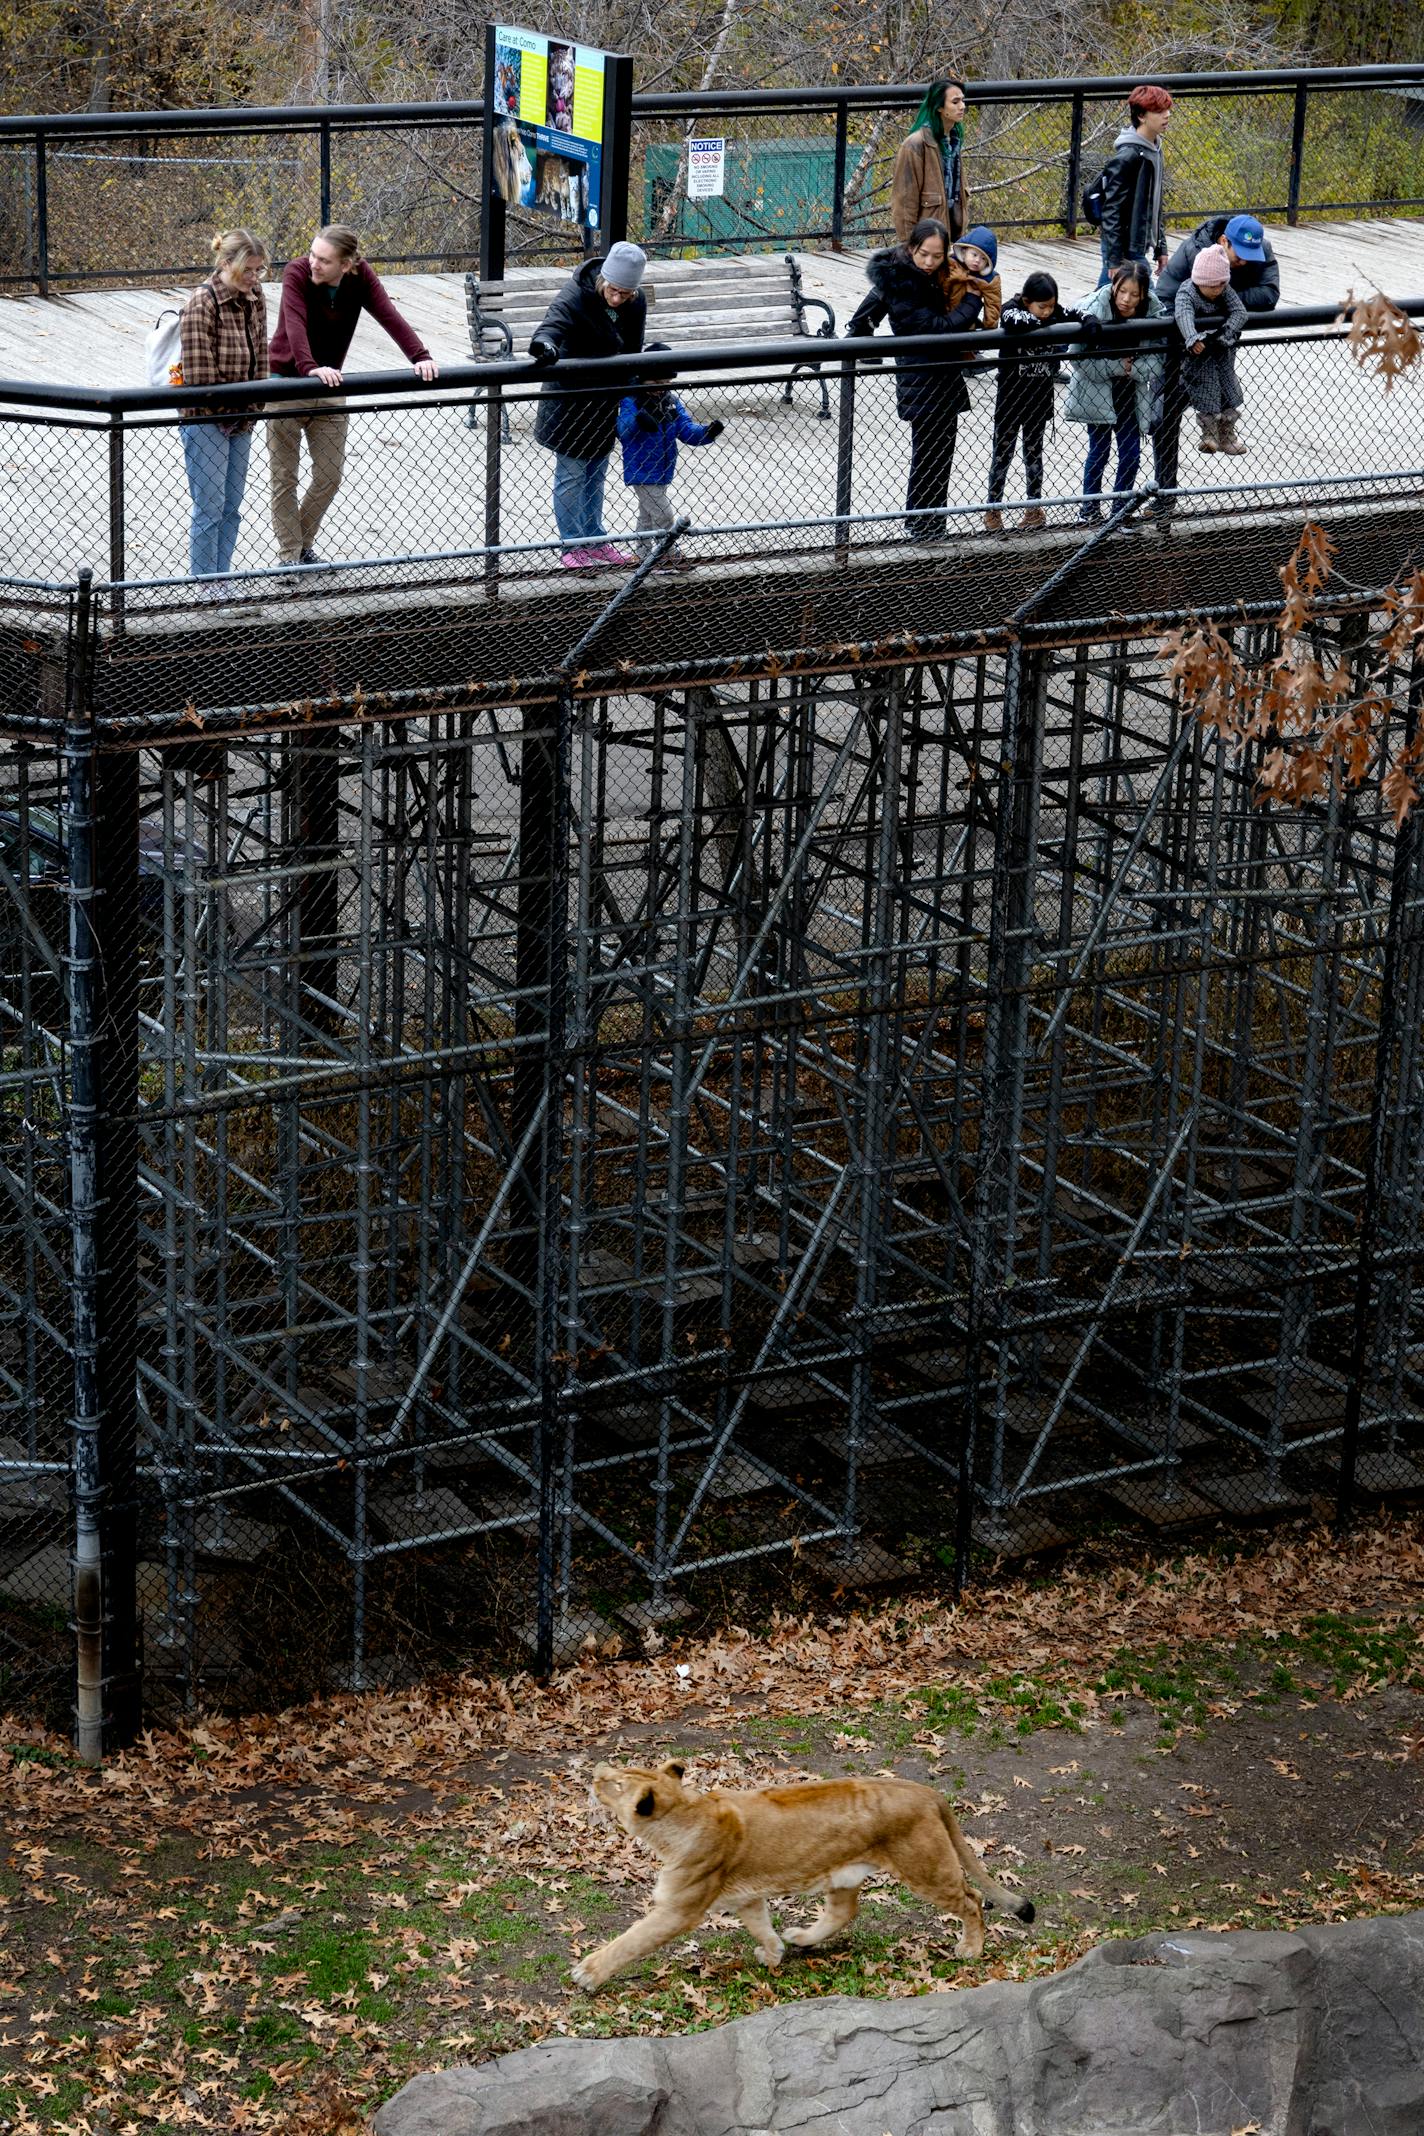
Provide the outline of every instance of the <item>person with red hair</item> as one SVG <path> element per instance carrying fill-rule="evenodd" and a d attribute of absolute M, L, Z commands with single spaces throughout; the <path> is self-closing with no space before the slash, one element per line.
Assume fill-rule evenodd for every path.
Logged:
<path fill-rule="evenodd" d="M 1174 101 L 1167 89 L 1143 83 L 1132 90 L 1129 99 L 1130 125 L 1119 132 L 1101 180 L 1102 214 L 1100 229 L 1102 257 L 1101 287 L 1107 284 L 1114 268 L 1131 260 L 1160 271 L 1167 261 L 1165 218 L 1165 175 L 1161 140 L 1170 119 Z"/>

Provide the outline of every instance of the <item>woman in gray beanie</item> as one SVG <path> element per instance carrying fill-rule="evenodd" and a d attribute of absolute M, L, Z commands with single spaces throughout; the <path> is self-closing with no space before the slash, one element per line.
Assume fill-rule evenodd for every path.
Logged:
<path fill-rule="evenodd" d="M 632 561 L 608 542 L 603 522 L 604 483 L 615 440 L 618 408 L 628 382 L 620 380 L 607 388 L 587 387 L 565 388 L 550 379 L 542 387 L 534 434 L 537 441 L 555 453 L 554 511 L 567 569 Z M 530 356 L 545 366 L 564 358 L 599 358 L 643 349 L 647 304 L 640 287 L 647 257 L 634 243 L 613 244 L 605 259 L 586 261 L 559 291 L 530 343 Z"/>

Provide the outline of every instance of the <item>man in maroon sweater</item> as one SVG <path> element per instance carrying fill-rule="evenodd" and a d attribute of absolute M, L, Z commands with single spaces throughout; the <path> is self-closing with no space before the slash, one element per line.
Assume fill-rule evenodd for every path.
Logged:
<path fill-rule="evenodd" d="M 378 277 L 360 256 L 357 233 L 334 223 L 317 232 L 306 258 L 291 261 L 283 275 L 278 322 L 270 344 L 270 369 L 274 375 L 312 377 L 333 390 L 342 386 L 342 367 L 363 309 L 369 313 L 396 342 L 427 385 L 439 375 L 430 353 L 391 301 Z M 344 402 L 324 396 L 320 401 L 283 403 L 292 412 L 268 423 L 268 436 L 273 526 L 282 563 L 320 563 L 313 546 L 319 526 L 340 485 L 344 463 L 347 421 Z M 304 435 L 311 462 L 311 483 L 298 502 L 299 459 Z"/>

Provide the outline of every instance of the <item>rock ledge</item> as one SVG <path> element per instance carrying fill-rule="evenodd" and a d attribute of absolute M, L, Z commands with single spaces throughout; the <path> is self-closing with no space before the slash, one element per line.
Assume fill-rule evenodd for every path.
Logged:
<path fill-rule="evenodd" d="M 376 2136 L 799 2136 L 1187 2136 L 1224 2136 L 1258 2122 L 1262 2136 L 1424 2136 L 1424 1912 L 1278 1933 L 1172 1933 L 1098 1947 L 1067 1971 L 1029 1984 L 1003 1983 L 888 2002 L 835 1997 L 785 2004 L 716 2030 L 669 2039 L 554 2040 L 483 2065 L 416 2076 L 375 2117 Z"/>

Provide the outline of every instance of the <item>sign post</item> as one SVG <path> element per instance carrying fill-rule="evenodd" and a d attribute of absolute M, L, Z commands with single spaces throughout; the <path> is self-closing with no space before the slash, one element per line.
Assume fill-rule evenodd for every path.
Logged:
<path fill-rule="evenodd" d="M 626 236 L 631 135 L 632 59 L 576 42 L 509 25 L 487 23 L 485 41 L 484 153 L 480 271 L 482 281 L 501 280 L 505 268 L 507 215 L 510 211 L 579 232 L 586 255 L 601 251 Z"/>

